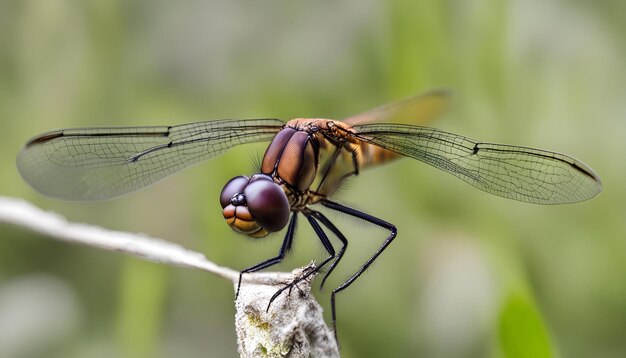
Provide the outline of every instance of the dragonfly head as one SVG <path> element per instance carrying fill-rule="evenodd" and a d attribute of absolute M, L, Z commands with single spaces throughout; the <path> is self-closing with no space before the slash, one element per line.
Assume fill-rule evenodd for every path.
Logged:
<path fill-rule="evenodd" d="M 223 209 L 223 215 L 230 227 L 234 230 L 254 238 L 260 238 L 280 230 L 286 225 L 289 218 L 290 209 L 287 197 L 282 188 L 272 180 L 270 176 L 262 174 L 256 174 L 249 178 L 245 176 L 238 176 L 233 178 L 226 183 L 220 195 L 220 202 Z"/>

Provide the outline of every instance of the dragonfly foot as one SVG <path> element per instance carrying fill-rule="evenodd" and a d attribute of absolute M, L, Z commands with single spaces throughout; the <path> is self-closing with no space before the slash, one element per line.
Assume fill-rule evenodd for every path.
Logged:
<path fill-rule="evenodd" d="M 273 302 L 286 290 L 288 290 L 288 296 L 290 296 L 292 291 L 293 287 L 297 288 L 301 295 L 305 294 L 303 290 L 297 285 L 302 281 L 306 279 L 317 272 L 318 268 L 314 266 L 307 266 L 298 277 L 294 278 L 294 280 L 288 284 L 287 284 L 275 292 L 273 296 L 270 299 L 267 307 L 265 312 L 268 312 Z"/>

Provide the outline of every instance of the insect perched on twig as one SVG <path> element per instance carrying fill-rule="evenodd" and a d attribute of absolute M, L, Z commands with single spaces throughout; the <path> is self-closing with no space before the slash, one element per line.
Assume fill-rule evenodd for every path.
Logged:
<path fill-rule="evenodd" d="M 239 285 L 243 274 L 264 269 L 281 262 L 291 247 L 299 214 L 304 215 L 329 255 L 320 264 L 280 290 L 271 298 L 269 304 L 284 291 L 330 264 L 321 283 L 322 287 L 344 255 L 349 240 L 328 218 L 315 208 L 317 204 L 361 219 L 388 230 L 389 234 L 383 243 L 363 265 L 331 294 L 332 320 L 336 329 L 335 297 L 337 293 L 350 286 L 396 237 L 396 227 L 389 222 L 333 201 L 329 198 L 345 179 L 368 167 L 387 162 L 400 157 L 411 157 L 449 173 L 488 193 L 520 201 L 541 204 L 574 203 L 592 198 L 601 191 L 601 180 L 591 169 L 581 162 L 567 155 L 533 148 L 482 142 L 441 130 L 408 124 L 436 117 L 446 105 L 449 95 L 444 91 L 434 91 L 386 105 L 340 121 L 325 119 L 295 119 L 285 122 L 275 119 L 232 119 L 208 121 L 172 126 L 81 128 L 49 131 L 30 140 L 17 156 L 17 166 L 24 179 L 32 186 L 45 195 L 68 200 L 97 200 L 113 198 L 150 185 L 182 169 L 214 157 L 237 145 L 271 140 L 257 174 L 250 177 L 238 176 L 227 182 L 219 196 L 224 218 L 233 230 L 255 238 L 260 238 L 288 227 L 278 255 L 241 271 Z M 337 252 L 328 236 L 331 232 L 342 244 Z"/>

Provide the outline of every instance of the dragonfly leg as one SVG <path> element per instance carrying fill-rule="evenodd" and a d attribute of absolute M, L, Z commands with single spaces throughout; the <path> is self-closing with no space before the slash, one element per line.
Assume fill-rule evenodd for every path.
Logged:
<path fill-rule="evenodd" d="M 297 221 L 297 215 L 298 214 L 294 213 L 291 218 L 287 231 L 282 243 L 281 247 L 277 256 L 269 259 L 240 271 L 236 294 L 235 300 L 238 297 L 240 289 L 243 274 L 246 273 L 255 272 L 266 268 L 279 263 L 283 260 L 286 253 L 290 250 L 294 235 Z"/>
<path fill-rule="evenodd" d="M 327 207 L 361 219 L 386 229 L 390 231 L 390 233 L 383 243 L 377 250 L 359 269 L 359 270 L 338 287 L 334 289 L 331 295 L 331 303 L 332 321 L 335 332 L 335 337 L 337 340 L 336 319 L 336 294 L 350 286 L 376 259 L 387 247 L 397 235 L 397 230 L 394 225 L 383 220 L 362 212 L 342 205 L 328 200 L 322 200 L 321 204 Z"/>
<path fill-rule="evenodd" d="M 267 307 L 267 312 L 269 309 L 274 300 L 283 292 L 288 289 L 290 290 L 301 281 L 318 272 L 329 262 L 336 257 L 335 251 L 331 243 L 326 234 L 316 220 L 311 212 L 307 211 L 304 214 L 319 238 L 329 255 L 321 264 L 312 269 L 305 272 L 302 275 L 295 279 L 290 283 L 280 289 L 271 297 Z"/>
<path fill-rule="evenodd" d="M 333 223 L 329 220 L 321 213 L 317 211 L 311 211 L 312 214 L 325 226 L 334 233 L 337 238 L 342 242 L 342 246 L 338 253 L 336 257 L 325 274 L 323 279 L 320 285 L 320 289 L 322 289 L 327 279 L 332 272 L 338 264 L 342 258 L 347 248 L 348 242 L 346 238 L 341 231 L 339 231 Z"/>

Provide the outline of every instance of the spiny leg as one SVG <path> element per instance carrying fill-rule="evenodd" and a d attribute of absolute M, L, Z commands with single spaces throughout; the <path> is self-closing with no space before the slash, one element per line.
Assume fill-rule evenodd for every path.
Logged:
<path fill-rule="evenodd" d="M 326 234 L 321 227 L 317 222 L 313 216 L 310 211 L 306 210 L 304 214 L 308 220 L 323 245 L 330 256 L 324 260 L 321 264 L 317 266 L 313 269 L 303 274 L 292 282 L 286 285 L 277 291 L 271 298 L 268 304 L 267 311 L 268 311 L 273 301 L 283 292 L 288 289 L 291 289 L 295 285 L 301 281 L 316 273 L 335 257 L 335 251 L 331 243 Z"/>
<path fill-rule="evenodd" d="M 342 242 L 342 246 L 337 255 L 335 259 L 332 263 L 328 270 L 325 274 L 323 279 L 320 285 L 320 289 L 322 289 L 327 279 L 334 269 L 338 264 L 342 258 L 347 248 L 348 242 L 346 238 L 340 230 L 329 220 L 320 212 L 311 210 L 311 213 L 325 226 L 333 232 L 338 239 Z"/>
<path fill-rule="evenodd" d="M 290 250 L 294 235 L 297 221 L 297 213 L 294 213 L 291 218 L 286 234 L 281 245 L 281 247 L 277 256 L 264 261 L 253 266 L 249 267 L 245 269 L 240 272 L 239 277 L 235 299 L 237 299 L 240 289 L 242 279 L 242 275 L 245 273 L 255 272 L 279 263 L 283 260 L 286 253 Z"/>
<path fill-rule="evenodd" d="M 336 339 L 337 341 L 336 318 L 336 312 L 335 297 L 337 293 L 343 290 L 351 285 L 375 260 L 387 247 L 393 240 L 396 236 L 397 230 L 394 225 L 383 220 L 362 212 L 342 205 L 328 200 L 322 200 L 321 204 L 327 207 L 364 220 L 376 225 L 384 228 L 390 231 L 390 234 L 383 243 L 371 257 L 362 265 L 358 271 L 342 284 L 338 287 L 334 289 L 331 295 L 331 303 L 332 321 Z"/>

